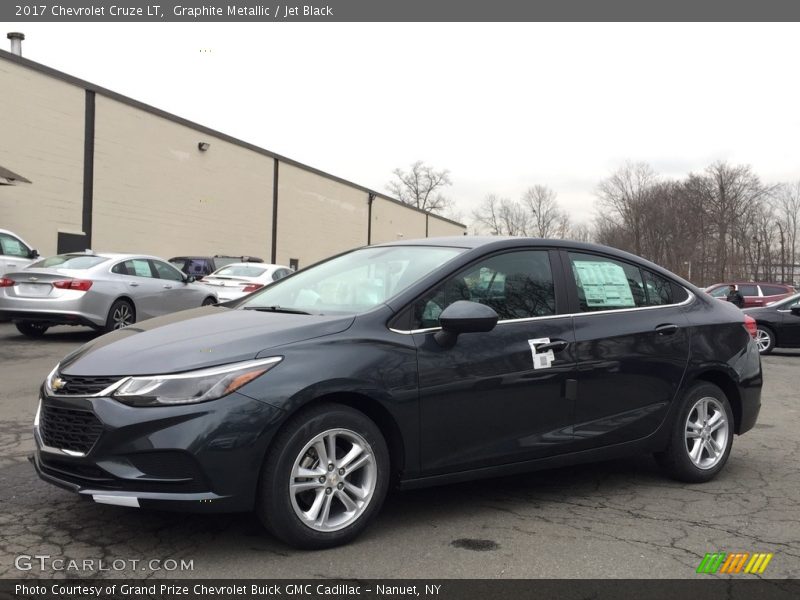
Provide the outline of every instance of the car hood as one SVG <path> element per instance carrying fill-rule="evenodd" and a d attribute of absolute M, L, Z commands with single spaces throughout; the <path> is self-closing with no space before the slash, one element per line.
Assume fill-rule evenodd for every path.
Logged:
<path fill-rule="evenodd" d="M 148 320 L 102 336 L 84 345 L 62 360 L 60 371 L 68 375 L 101 376 L 163 374 L 180 372 L 255 358 L 259 353 L 285 345 L 344 331 L 352 325 L 355 317 L 287 314 L 235 309 L 218 306 L 209 306 L 175 313 Z"/>

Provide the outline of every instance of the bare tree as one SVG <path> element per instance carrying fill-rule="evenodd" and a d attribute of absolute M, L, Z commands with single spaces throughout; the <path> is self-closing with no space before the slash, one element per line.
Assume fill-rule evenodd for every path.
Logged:
<path fill-rule="evenodd" d="M 529 219 L 524 207 L 508 198 L 499 198 L 494 194 L 488 194 L 478 209 L 473 212 L 473 218 L 477 228 L 491 235 L 510 236 L 528 236 Z"/>
<path fill-rule="evenodd" d="M 522 196 L 522 204 L 527 210 L 529 219 L 531 223 L 530 234 L 542 238 L 559 237 L 564 238 L 569 228 L 569 216 L 558 207 L 557 194 L 549 187 L 542 185 L 536 185 L 527 189 Z"/>
<path fill-rule="evenodd" d="M 649 164 L 628 162 L 597 186 L 597 194 L 602 205 L 607 209 L 618 216 L 620 220 L 632 237 L 633 251 L 637 254 L 642 254 L 642 244 L 643 226 L 646 216 L 645 205 L 652 186 L 655 182 L 657 177 L 655 172 Z"/>
<path fill-rule="evenodd" d="M 387 183 L 387 189 L 399 200 L 420 209 L 431 212 L 441 212 L 450 206 L 450 200 L 441 194 L 441 190 L 446 187 L 452 185 L 448 170 L 437 170 L 421 161 L 415 161 L 407 172 L 397 167 L 393 172 L 396 179 Z"/>
<path fill-rule="evenodd" d="M 794 285 L 796 281 L 795 276 L 795 267 L 797 259 L 798 234 L 800 223 L 800 180 L 789 184 L 782 185 L 777 195 L 777 206 L 779 214 L 779 234 L 781 238 L 781 250 L 782 280 Z"/>

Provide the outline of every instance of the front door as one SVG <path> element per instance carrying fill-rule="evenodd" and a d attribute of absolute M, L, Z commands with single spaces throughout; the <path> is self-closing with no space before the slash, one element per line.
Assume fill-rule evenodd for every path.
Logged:
<path fill-rule="evenodd" d="M 558 255 L 545 249 L 509 251 L 482 259 L 441 283 L 413 305 L 415 327 L 422 330 L 413 334 L 418 349 L 419 383 L 421 414 L 421 451 L 423 471 L 429 474 L 516 462 L 552 455 L 565 450 L 572 440 L 573 403 L 567 398 L 568 380 L 575 377 L 572 317 L 559 315 L 561 278 L 553 278 Z M 439 315 L 445 307 L 457 300 L 468 300 L 488 305 L 498 313 L 499 321 L 492 332 L 461 334 L 453 347 L 442 347 L 435 339 Z M 536 368 L 534 351 L 549 343 L 556 343 L 551 360 L 540 359 Z"/>

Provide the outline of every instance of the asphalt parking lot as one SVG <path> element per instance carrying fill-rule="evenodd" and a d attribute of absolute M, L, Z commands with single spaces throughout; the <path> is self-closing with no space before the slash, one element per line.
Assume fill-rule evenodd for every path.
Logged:
<path fill-rule="evenodd" d="M 755 429 L 734 441 L 732 456 L 719 478 L 705 485 L 687 485 L 666 479 L 649 456 L 459 485 L 391 494 L 375 526 L 350 546 L 312 553 L 293 551 L 265 534 L 254 515 L 207 516 L 152 512 L 93 504 L 38 480 L 27 458 L 34 448 L 31 430 L 39 384 L 61 357 L 96 334 L 84 329 L 54 328 L 41 341 L 24 338 L 7 322 L 0 326 L 0 577 L 98 576 L 170 577 L 501 578 L 692 578 L 705 552 L 771 552 L 775 555 L 763 576 L 775 578 L 800 577 L 800 399 L 798 392 L 800 351 L 778 351 L 764 359 L 765 381 L 760 419 Z M 49 555 L 53 558 L 102 560 L 106 568 L 127 561 L 123 570 L 94 571 L 17 570 L 14 563 L 19 555 Z M 192 561 L 193 571 L 156 570 L 147 564 L 152 560 L 175 561 Z"/>

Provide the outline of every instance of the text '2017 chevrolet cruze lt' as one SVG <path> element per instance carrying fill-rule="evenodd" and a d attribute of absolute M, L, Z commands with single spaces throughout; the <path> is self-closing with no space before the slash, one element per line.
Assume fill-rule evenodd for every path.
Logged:
<path fill-rule="evenodd" d="M 690 483 L 710 480 L 724 467 L 735 435 L 753 428 L 759 411 L 762 376 L 753 320 L 657 266 L 626 253 L 597 245 L 551 240 L 455 237 L 393 243 L 353 250 L 291 275 L 228 306 L 211 306 L 155 318 L 97 338 L 65 357 L 44 382 L 35 424 L 35 467 L 43 479 L 104 504 L 202 511 L 254 510 L 272 533 L 294 546 L 309 548 L 329 547 L 352 540 L 376 516 L 390 484 L 411 488 L 652 451 L 671 476 Z"/>

